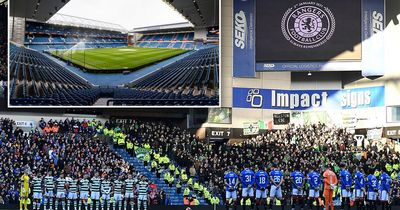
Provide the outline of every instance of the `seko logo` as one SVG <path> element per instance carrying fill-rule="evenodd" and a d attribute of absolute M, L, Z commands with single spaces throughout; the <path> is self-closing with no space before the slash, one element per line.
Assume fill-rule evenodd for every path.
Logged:
<path fill-rule="evenodd" d="M 245 49 L 246 45 L 247 33 L 247 27 L 246 16 L 244 12 L 243 11 L 239 11 L 239 12 L 235 14 L 235 29 L 234 33 L 235 39 L 235 46 L 241 49 Z"/>

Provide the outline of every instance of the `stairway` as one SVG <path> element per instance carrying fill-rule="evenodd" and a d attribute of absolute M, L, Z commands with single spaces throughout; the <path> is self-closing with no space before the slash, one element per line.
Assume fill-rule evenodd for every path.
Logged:
<path fill-rule="evenodd" d="M 113 148 L 114 151 L 118 154 L 126 161 L 133 165 L 136 170 L 137 171 L 141 174 L 145 176 L 150 180 L 158 186 L 156 187 L 160 190 L 162 187 L 171 201 L 171 205 L 183 205 L 183 190 L 185 189 L 186 185 L 186 184 L 182 185 L 182 191 L 179 195 L 176 191 L 175 184 L 171 187 L 170 187 L 164 182 L 163 177 L 164 171 L 161 175 L 160 178 L 157 178 L 156 174 L 152 172 L 147 168 L 144 166 L 143 161 L 135 157 L 132 157 L 125 149 L 121 149 Z M 200 201 L 200 205 L 206 205 L 204 198 L 200 197 L 196 198 Z"/>

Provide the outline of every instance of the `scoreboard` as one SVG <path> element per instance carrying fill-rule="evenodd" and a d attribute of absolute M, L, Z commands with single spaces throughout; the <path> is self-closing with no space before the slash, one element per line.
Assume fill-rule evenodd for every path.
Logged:
<path fill-rule="evenodd" d="M 303 0 L 234 0 L 233 28 L 233 73 L 235 77 L 254 77 L 257 71 L 362 71 L 364 76 L 376 76 L 383 75 L 383 34 L 385 19 L 385 0 L 315 0 L 311 1 Z"/>

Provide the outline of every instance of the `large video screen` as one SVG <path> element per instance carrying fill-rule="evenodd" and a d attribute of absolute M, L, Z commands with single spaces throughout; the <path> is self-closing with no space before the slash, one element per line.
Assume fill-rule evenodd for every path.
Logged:
<path fill-rule="evenodd" d="M 220 124 L 230 124 L 232 120 L 232 112 L 231 108 L 226 108 L 220 107 L 222 108 L 209 108 L 207 123 Z"/>
<path fill-rule="evenodd" d="M 316 0 L 312 1 L 286 0 L 257 0 L 256 5 L 256 62 L 291 61 L 312 61 L 347 60 L 361 59 L 361 0 Z M 339 56 L 343 54 L 347 56 Z"/>

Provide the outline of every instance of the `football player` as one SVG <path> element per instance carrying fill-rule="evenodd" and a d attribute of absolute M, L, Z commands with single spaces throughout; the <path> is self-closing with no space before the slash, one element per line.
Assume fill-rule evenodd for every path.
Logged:
<path fill-rule="evenodd" d="M 35 209 L 39 210 L 41 205 L 41 201 L 43 197 L 43 192 L 42 183 L 43 181 L 40 172 L 37 172 L 34 176 L 32 181 L 33 183 L 33 209 L 35 210 Z"/>
<path fill-rule="evenodd" d="M 307 176 L 309 187 L 309 194 L 308 192 L 309 200 L 309 206 L 311 210 L 312 208 L 312 203 L 315 202 L 316 202 L 316 204 L 317 210 L 319 210 L 319 202 L 320 192 L 322 188 L 322 182 L 320 174 L 314 170 L 313 170 L 309 172 Z"/>
<path fill-rule="evenodd" d="M 299 171 L 299 167 L 298 165 L 294 168 L 296 169 L 295 171 L 291 173 L 290 178 L 291 176 L 292 188 L 292 210 L 294 210 L 297 203 L 302 209 L 304 208 L 303 197 L 303 192 L 305 181 L 305 177 L 303 173 Z"/>
<path fill-rule="evenodd" d="M 242 197 L 244 204 L 248 198 L 249 200 L 250 198 L 251 205 L 251 209 L 253 209 L 254 205 L 252 200 L 254 199 L 254 191 L 255 175 L 254 171 L 253 171 L 247 167 L 241 172 L 240 179 L 241 179 L 242 191 Z M 245 210 L 246 205 L 243 205 L 243 210 Z"/>
<path fill-rule="evenodd" d="M 352 182 L 353 184 L 351 173 L 346 169 L 346 165 L 345 163 L 341 163 L 340 168 L 341 166 L 340 176 L 339 174 L 340 179 L 341 191 L 341 196 L 342 200 L 341 209 L 343 210 L 345 206 L 349 210 L 350 208 L 350 202 L 351 192 Z"/>
<path fill-rule="evenodd" d="M 272 170 L 270 173 L 270 180 L 271 184 L 270 195 L 270 202 L 269 209 L 271 210 L 272 208 L 273 201 L 274 201 L 277 199 L 281 201 L 282 205 L 281 204 L 282 210 L 284 210 L 284 205 L 282 193 L 282 185 L 284 181 L 283 172 L 279 170 L 276 164 L 274 163 L 272 166 Z"/>
<path fill-rule="evenodd" d="M 364 174 L 360 168 L 357 168 L 356 171 L 354 178 L 355 182 L 355 202 L 358 210 L 364 209 L 364 205 L 365 189 L 365 179 Z"/>
<path fill-rule="evenodd" d="M 266 200 L 268 191 L 267 188 L 269 185 L 269 178 L 268 173 L 263 170 L 262 169 L 261 165 L 259 168 L 261 168 L 256 172 L 255 176 L 256 190 L 256 206 L 257 210 L 259 210 L 259 205 L 264 205 L 265 210 L 266 208 L 267 203 Z"/>
<path fill-rule="evenodd" d="M 375 177 L 374 172 L 371 168 L 370 173 L 367 177 L 367 209 L 369 210 L 373 210 L 371 209 L 377 210 L 377 205 L 376 200 L 377 202 L 378 186 L 378 180 L 376 176 Z"/>
<path fill-rule="evenodd" d="M 234 205 L 235 210 L 236 209 L 237 191 L 238 184 L 239 184 L 238 180 L 238 176 L 234 171 L 234 167 L 232 166 L 231 165 L 230 170 L 225 175 L 224 180 L 225 178 L 226 196 L 226 208 L 227 210 L 231 207 L 230 206 Z"/>

